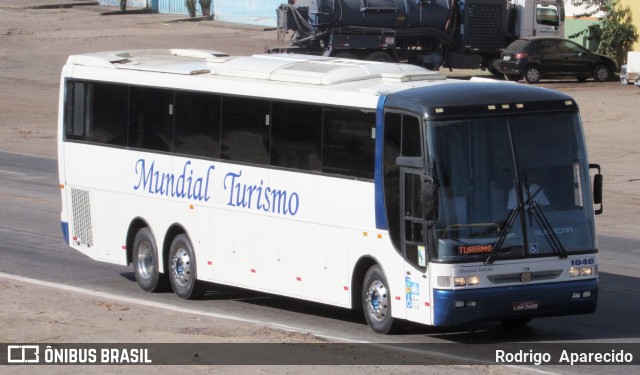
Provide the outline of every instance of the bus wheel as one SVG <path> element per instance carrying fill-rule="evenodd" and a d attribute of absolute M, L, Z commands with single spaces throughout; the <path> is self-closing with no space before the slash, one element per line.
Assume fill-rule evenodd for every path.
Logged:
<path fill-rule="evenodd" d="M 196 262 L 193 249 L 189 239 L 183 233 L 174 238 L 170 248 L 168 265 L 169 269 L 169 278 L 175 294 L 184 299 L 195 299 L 201 295 L 201 289 L 197 281 Z"/>
<path fill-rule="evenodd" d="M 142 228 L 136 234 L 133 245 L 133 266 L 136 279 L 140 287 L 144 290 L 150 292 L 160 292 L 166 290 L 168 285 L 166 274 L 159 273 L 159 260 L 157 248 L 154 237 L 149 228 Z"/>
<path fill-rule="evenodd" d="M 368 324 L 376 333 L 387 334 L 392 332 L 395 327 L 394 320 L 391 313 L 391 297 L 389 291 L 388 284 L 384 275 L 381 269 L 378 265 L 373 265 L 367 272 L 364 277 L 362 293 L 362 304 L 366 320 Z"/>

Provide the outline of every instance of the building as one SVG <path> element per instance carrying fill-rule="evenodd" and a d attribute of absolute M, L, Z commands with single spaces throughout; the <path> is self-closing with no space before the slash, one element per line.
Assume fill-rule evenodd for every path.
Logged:
<path fill-rule="evenodd" d="M 282 3 L 286 3 L 288 0 L 212 0 L 212 13 L 217 21 L 256 25 L 273 27 L 277 26 L 276 10 Z M 151 8 L 153 12 L 178 14 L 188 14 L 187 10 L 184 4 L 184 0 L 127 0 L 128 7 Z M 119 0 L 98 0 L 100 5 L 119 6 Z M 199 4 L 197 10 L 197 15 L 201 15 Z"/>
<path fill-rule="evenodd" d="M 597 13 L 590 17 L 576 17 L 589 11 L 589 8 L 579 7 L 572 5 L 570 0 L 565 0 L 565 37 L 569 38 L 569 36 L 573 35 L 595 23 L 599 23 L 604 15 L 600 13 Z M 640 32 L 640 1 L 636 0 L 620 0 L 620 4 L 624 7 L 629 7 L 632 15 L 632 20 L 638 31 Z M 597 50 L 597 42 L 592 39 L 590 39 L 588 35 L 582 35 L 571 39 L 592 51 Z M 640 42 L 636 42 L 633 47 L 633 51 L 640 51 Z"/>
<path fill-rule="evenodd" d="M 638 32 L 640 33 L 640 1 L 636 0 L 620 0 L 620 3 L 624 6 L 628 6 L 631 11 L 633 24 L 636 26 Z M 636 41 L 633 47 L 633 51 L 640 51 L 640 41 Z"/>
<path fill-rule="evenodd" d="M 603 14 L 597 13 L 592 16 L 586 17 L 580 17 L 580 15 L 590 12 L 590 8 L 572 5 L 570 0 L 565 1 L 565 37 L 570 39 L 583 46 L 591 51 L 595 51 L 598 46 L 596 41 L 587 34 L 585 34 L 575 37 L 570 37 L 584 30 L 590 26 L 599 22 L 602 18 Z"/>

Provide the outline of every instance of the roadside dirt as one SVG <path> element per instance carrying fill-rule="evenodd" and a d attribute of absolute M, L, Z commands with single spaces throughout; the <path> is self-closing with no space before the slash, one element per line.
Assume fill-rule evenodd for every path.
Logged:
<path fill-rule="evenodd" d="M 116 9 L 92 6 L 54 9 L 28 9 L 29 6 L 60 3 L 52 0 L 3 0 L 0 4 L 0 128 L 0 150 L 56 158 L 57 103 L 60 71 L 68 55 L 86 52 L 150 48 L 190 48 L 213 49 L 236 55 L 262 53 L 266 46 L 277 46 L 276 31 L 212 21 L 196 22 L 178 22 L 182 15 L 138 14 L 104 16 L 99 13 Z M 316 342 L 321 339 L 308 335 L 288 332 L 194 316 L 176 320 L 174 313 L 95 298 L 14 281 L 0 279 L 0 342 Z M 550 82 L 539 86 L 560 90 L 573 96 L 581 107 L 591 161 L 602 165 L 605 178 L 604 214 L 596 218 L 600 234 L 640 237 L 640 133 L 639 88 L 613 82 L 605 83 Z M 300 372 L 291 368 L 258 369 L 237 367 L 221 368 L 188 369 L 195 373 L 263 373 Z M 468 372 L 502 373 L 507 371 L 491 367 L 475 366 L 471 368 L 447 367 L 437 369 L 439 374 Z M 368 366 L 365 371 L 376 373 L 422 373 L 424 368 L 389 368 Z M 87 373 L 125 373 L 125 368 L 92 368 L 81 370 Z M 4 374 L 16 373 L 41 372 L 34 368 L 11 367 L 2 370 Z M 136 367 L 138 373 L 157 373 L 166 370 Z M 46 368 L 46 373 L 69 373 L 69 368 Z M 484 71 L 451 73 L 456 77 L 472 74 L 488 75 Z M 352 373 L 352 368 L 333 368 L 331 373 Z M 327 369 L 318 367 L 303 370 L 310 373 L 325 373 Z"/>

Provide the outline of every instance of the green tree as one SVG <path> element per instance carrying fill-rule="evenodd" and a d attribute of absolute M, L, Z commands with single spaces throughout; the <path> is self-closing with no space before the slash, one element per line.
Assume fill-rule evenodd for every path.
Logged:
<path fill-rule="evenodd" d="M 621 5 L 619 0 L 571 0 L 572 5 L 587 7 L 588 10 L 583 14 L 577 16 L 578 18 L 591 16 L 597 13 L 605 14 L 600 23 L 589 26 L 587 29 L 568 37 L 572 38 L 586 34 L 594 38 L 599 42 L 597 52 L 608 56 L 616 60 L 619 67 L 624 61 L 628 51 L 630 51 L 634 42 L 638 40 L 638 35 L 636 26 L 632 22 L 632 14 L 631 10 L 628 6 L 624 7 Z"/>

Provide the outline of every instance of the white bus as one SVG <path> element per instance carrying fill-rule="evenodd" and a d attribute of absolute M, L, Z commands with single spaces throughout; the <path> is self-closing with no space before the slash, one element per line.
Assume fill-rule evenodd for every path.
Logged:
<path fill-rule="evenodd" d="M 495 81 L 455 81 L 415 66 L 310 56 L 278 55 L 231 57 L 210 50 L 138 50 L 71 55 L 62 71 L 59 108 L 59 174 L 62 197 L 62 229 L 69 246 L 96 260 L 132 266 L 140 288 L 151 293 L 170 287 L 181 298 L 196 298 L 209 281 L 364 311 L 367 322 L 375 332 L 387 333 L 404 320 L 439 326 L 488 321 L 523 324 L 536 317 L 594 312 L 597 298 L 597 251 L 593 203 L 601 204 L 601 174 L 591 174 L 589 165 L 577 105 L 571 97 L 545 89 Z"/>

